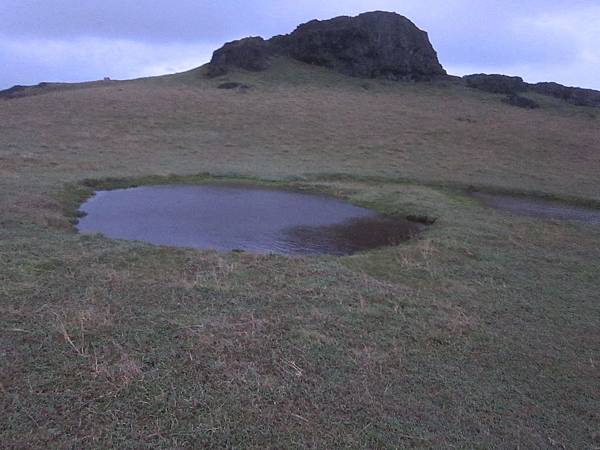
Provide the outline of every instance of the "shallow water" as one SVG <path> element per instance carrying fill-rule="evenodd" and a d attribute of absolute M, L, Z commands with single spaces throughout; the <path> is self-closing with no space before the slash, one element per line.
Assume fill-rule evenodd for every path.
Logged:
<path fill-rule="evenodd" d="M 386 218 L 373 211 L 327 196 L 251 187 L 199 185 L 193 186 L 151 186 L 99 192 L 80 208 L 87 215 L 76 225 L 81 233 L 100 233 L 111 238 L 142 241 L 154 244 L 225 251 L 238 250 L 261 253 L 297 254 L 302 255 L 326 254 L 343 255 L 394 244 L 409 239 L 420 228 L 406 220 Z"/>
<path fill-rule="evenodd" d="M 596 224 L 600 224 L 600 210 L 597 209 L 573 206 L 554 201 L 534 199 L 504 195 L 483 193 L 474 193 L 473 196 L 477 198 L 487 205 L 494 208 L 508 211 L 514 214 L 537 217 L 544 217 L 554 219 L 579 221 Z"/>

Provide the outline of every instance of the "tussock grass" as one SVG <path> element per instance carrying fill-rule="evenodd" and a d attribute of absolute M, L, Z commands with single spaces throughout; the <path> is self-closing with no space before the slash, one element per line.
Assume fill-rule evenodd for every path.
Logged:
<path fill-rule="evenodd" d="M 0 440 L 5 448 L 188 448 L 207 447 L 280 448 L 525 447 L 593 448 L 598 446 L 598 410 L 600 229 L 591 225 L 516 217 L 486 208 L 464 193 L 465 187 L 531 192 L 585 202 L 599 201 L 597 123 L 582 109 L 549 100 L 534 112 L 512 109 L 493 96 L 450 85 L 411 85 L 355 80 L 285 62 L 266 74 L 233 73 L 227 78 L 253 86 L 245 93 L 225 92 L 195 73 L 54 92 L 0 103 Z M 437 221 L 421 238 L 396 246 L 342 258 L 324 257 L 298 258 L 176 249 L 74 234 L 71 226 L 79 203 L 94 190 L 161 183 L 241 182 L 325 192 L 389 214 L 437 217 Z"/>

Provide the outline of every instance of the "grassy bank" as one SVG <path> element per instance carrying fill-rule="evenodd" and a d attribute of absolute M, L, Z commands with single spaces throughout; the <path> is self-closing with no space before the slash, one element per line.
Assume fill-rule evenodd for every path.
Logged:
<path fill-rule="evenodd" d="M 550 102 L 537 112 L 514 110 L 496 98 L 451 86 L 370 84 L 369 88 L 322 71 L 310 78 L 301 67 L 293 83 L 286 67 L 261 79 L 250 73 L 234 77 L 253 86 L 247 93 L 223 91 L 194 74 L 53 93 L 0 103 L 0 441 L 5 448 L 88 448 L 283 447 L 350 448 L 453 447 L 596 448 L 599 443 L 600 287 L 600 228 L 587 224 L 516 217 L 486 208 L 460 190 L 468 185 L 569 197 L 585 202 L 600 200 L 597 121 L 583 109 Z M 179 177 L 205 171 L 225 177 L 237 174 L 250 181 L 326 192 L 390 214 L 420 214 L 439 218 L 422 237 L 399 246 L 347 257 L 298 258 L 176 249 L 74 234 L 71 224 L 75 205 L 94 189 L 166 181 L 207 182 L 209 176 Z"/>

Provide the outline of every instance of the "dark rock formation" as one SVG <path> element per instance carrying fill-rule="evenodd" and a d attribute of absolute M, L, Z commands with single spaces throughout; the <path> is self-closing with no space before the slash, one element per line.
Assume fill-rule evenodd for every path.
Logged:
<path fill-rule="evenodd" d="M 531 91 L 544 95 L 546 95 L 561 99 L 573 104 L 581 106 L 600 106 L 600 91 L 595 90 L 564 86 L 560 84 L 551 82 L 546 82 L 544 83 L 530 84 L 529 87 Z"/>
<path fill-rule="evenodd" d="M 214 52 L 213 56 L 209 65 L 208 76 L 213 77 L 222 75 L 226 73 L 230 67 L 237 67 L 251 71 L 261 71 L 269 68 L 269 59 L 272 55 L 272 51 L 267 41 L 260 37 L 251 37 L 225 44 L 222 48 Z"/>
<path fill-rule="evenodd" d="M 474 74 L 463 77 L 467 85 L 468 86 L 477 89 L 492 93 L 515 95 L 520 92 L 523 92 L 527 90 L 527 85 L 522 78 L 496 74 L 489 75 L 487 74 Z"/>
<path fill-rule="evenodd" d="M 303 62 L 328 67 L 345 74 L 358 77 L 372 78 L 381 76 L 393 79 L 422 79 L 445 74 L 425 31 L 420 30 L 408 19 L 395 13 L 379 12 L 372 12 L 353 17 L 340 17 L 324 21 L 312 21 L 298 27 L 291 35 L 275 38 L 274 42 L 281 52 Z"/>
<path fill-rule="evenodd" d="M 260 38 L 249 38 L 227 44 L 215 52 L 208 69 L 209 76 L 217 76 L 226 73 L 229 68 L 236 67 L 248 70 L 265 70 L 269 65 L 270 58 L 276 55 L 287 56 L 306 63 L 327 67 L 348 75 L 367 78 L 384 77 L 391 79 L 425 80 L 446 75 L 428 38 L 427 33 L 419 29 L 408 19 L 398 14 L 380 11 L 362 14 L 356 17 L 340 17 L 323 21 L 315 20 L 299 26 L 294 32 L 288 35 L 277 36 L 267 41 Z"/>
<path fill-rule="evenodd" d="M 585 106 L 600 107 L 600 91 L 595 90 L 564 86 L 558 83 L 550 82 L 531 84 L 524 82 L 522 78 L 503 75 L 474 74 L 462 77 L 467 86 L 488 92 L 509 95 L 504 101 L 512 105 L 532 109 L 540 106 L 533 100 L 517 95 L 523 92 L 534 92 L 542 95 L 551 96 L 579 106 Z"/>
<path fill-rule="evenodd" d="M 503 101 L 508 104 L 514 106 L 526 109 L 536 109 L 540 107 L 538 103 L 531 99 L 518 95 L 508 95 Z"/>

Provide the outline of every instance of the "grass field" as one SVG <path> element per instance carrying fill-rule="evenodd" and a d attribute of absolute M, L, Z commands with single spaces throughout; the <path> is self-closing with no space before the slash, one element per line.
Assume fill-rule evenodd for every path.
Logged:
<path fill-rule="evenodd" d="M 473 91 L 454 83 L 408 84 L 347 78 L 316 68 L 280 61 L 273 70 L 262 74 L 232 73 L 225 79 L 252 85 L 245 91 L 215 89 L 224 79 L 206 80 L 199 70 L 168 77 L 94 84 L 0 102 L 0 448 L 337 448 L 600 448 L 600 228 L 590 224 L 516 217 L 486 208 L 465 193 L 465 187 L 550 196 L 581 203 L 600 203 L 600 112 L 537 96 L 543 108 L 529 112 L 503 104 L 499 96 Z M 299 258 L 177 249 L 75 234 L 71 222 L 78 204 L 94 187 L 158 183 L 237 182 L 241 180 L 325 192 L 391 214 L 422 214 L 439 218 L 420 238 L 395 247 L 342 258 L 324 257 Z"/>

